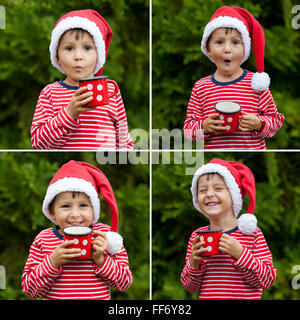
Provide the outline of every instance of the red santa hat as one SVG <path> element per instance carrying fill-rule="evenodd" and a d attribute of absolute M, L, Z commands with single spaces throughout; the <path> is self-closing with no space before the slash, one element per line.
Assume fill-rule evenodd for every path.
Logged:
<path fill-rule="evenodd" d="M 50 56 L 52 64 L 63 73 L 64 73 L 63 69 L 59 65 L 57 61 L 57 52 L 59 41 L 62 35 L 67 31 L 71 29 L 79 28 L 84 30 L 88 32 L 93 38 L 97 51 L 98 57 L 96 65 L 93 73 L 97 76 L 101 75 L 104 64 L 105 63 L 108 50 L 112 37 L 112 31 L 108 24 L 102 16 L 97 12 L 93 10 L 88 9 L 82 10 L 72 11 L 61 17 L 58 21 L 55 27 L 52 32 L 51 41 L 49 48 L 50 52 Z"/>
<path fill-rule="evenodd" d="M 255 190 L 255 179 L 250 169 L 241 163 L 215 158 L 208 163 L 204 165 L 197 170 L 192 181 L 191 191 L 193 198 L 193 203 L 195 208 L 207 217 L 208 217 L 205 213 L 200 210 L 198 199 L 198 180 L 200 176 L 210 173 L 217 173 L 222 176 L 231 195 L 232 201 L 233 212 L 236 218 L 237 217 L 242 208 L 243 200 L 247 193 L 250 197 L 249 206 L 246 214 L 242 214 L 238 219 L 238 227 L 241 232 L 245 234 L 251 234 L 256 230 L 257 222 L 254 212 L 256 191 Z"/>
<path fill-rule="evenodd" d="M 111 231 L 106 233 L 108 244 L 108 252 L 115 254 L 120 251 L 123 243 L 122 237 L 118 233 L 118 209 L 116 200 L 111 186 L 105 175 L 97 168 L 87 163 L 71 160 L 60 168 L 56 173 L 50 182 L 44 199 L 42 209 L 45 216 L 55 223 L 53 218 L 49 211 L 49 206 L 55 197 L 57 195 L 63 192 L 83 192 L 89 197 L 93 210 L 93 224 L 96 223 L 100 215 L 100 200 L 98 194 L 100 193 L 110 208 L 111 220 Z"/>
<path fill-rule="evenodd" d="M 244 46 L 244 55 L 242 63 L 248 59 L 251 49 L 251 40 L 252 38 L 253 50 L 257 68 L 257 72 L 253 75 L 251 85 L 254 90 L 258 92 L 265 90 L 270 86 L 270 79 L 267 73 L 264 72 L 264 57 L 265 39 L 264 32 L 260 24 L 252 15 L 249 11 L 239 7 L 231 7 L 225 6 L 218 9 L 211 18 L 205 28 L 201 44 L 202 52 L 208 57 L 206 47 L 207 41 L 213 31 L 219 28 L 233 28 L 239 30 Z"/>

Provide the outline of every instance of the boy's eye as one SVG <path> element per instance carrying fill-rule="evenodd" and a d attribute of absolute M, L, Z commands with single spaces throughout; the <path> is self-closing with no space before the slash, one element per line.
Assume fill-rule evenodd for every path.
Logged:
<path fill-rule="evenodd" d="M 208 190 L 204 189 L 200 189 L 199 188 L 198 193 L 204 193 Z"/>
<path fill-rule="evenodd" d="M 233 40 L 233 44 L 236 45 L 238 45 L 240 42 L 240 40 Z"/>
<path fill-rule="evenodd" d="M 224 42 L 221 40 L 216 40 L 216 44 L 220 45 L 221 44 Z"/>
<path fill-rule="evenodd" d="M 71 207 L 67 204 L 63 204 L 65 205 L 61 205 L 61 208 L 67 208 Z"/>
<path fill-rule="evenodd" d="M 74 48 L 71 46 L 66 46 L 65 49 L 66 51 L 70 51 Z"/>
<path fill-rule="evenodd" d="M 94 48 L 90 45 L 85 45 L 84 48 L 87 52 L 88 51 Z"/>
<path fill-rule="evenodd" d="M 84 203 L 80 204 L 80 207 L 88 207 L 88 204 Z"/>

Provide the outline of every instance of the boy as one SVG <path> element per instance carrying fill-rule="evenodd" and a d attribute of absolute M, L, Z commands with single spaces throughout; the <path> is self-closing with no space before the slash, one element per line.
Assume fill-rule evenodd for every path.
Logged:
<path fill-rule="evenodd" d="M 187 138 L 191 140 L 197 140 L 204 139 L 206 149 L 266 149 L 264 138 L 273 137 L 283 124 L 284 116 L 278 112 L 269 88 L 270 78 L 264 71 L 264 32 L 258 21 L 246 10 L 238 7 L 230 7 L 224 6 L 216 11 L 205 28 L 201 44 L 202 51 L 216 66 L 216 72 L 212 75 L 198 80 L 193 87 L 187 110 L 187 114 L 184 126 L 184 131 Z M 225 133 L 224 121 L 219 119 L 214 107 L 217 102 L 226 100 L 233 101 L 241 105 L 241 115 L 238 130 L 233 133 Z M 249 58 L 251 47 L 251 39 L 253 44 L 253 48 L 258 72 L 254 73 L 241 68 L 240 65 Z"/>
<path fill-rule="evenodd" d="M 37 149 L 95 150 L 118 149 L 133 149 L 133 142 L 129 134 L 126 114 L 120 91 L 114 96 L 110 98 L 109 104 L 100 107 L 87 107 L 86 104 L 93 100 L 92 92 L 84 93 L 86 87 L 78 89 L 78 79 L 100 76 L 104 65 L 112 36 L 112 32 L 108 24 L 100 14 L 92 10 L 79 10 L 70 12 L 59 19 L 52 33 L 50 48 L 51 62 L 58 69 L 66 75 L 66 79 L 48 85 L 41 91 L 33 119 L 31 130 L 31 138 L 32 146 Z M 109 92 L 113 93 L 113 87 L 108 86 Z"/>
<path fill-rule="evenodd" d="M 37 235 L 30 249 L 30 253 L 23 272 L 22 281 L 22 290 L 32 298 L 42 297 L 46 299 L 92 299 L 99 300 L 110 299 L 110 287 L 123 291 L 131 285 L 132 277 L 129 267 L 127 253 L 122 244 L 122 237 L 117 233 L 118 227 L 118 208 L 111 185 L 103 173 L 95 167 L 84 162 L 70 161 L 59 169 L 52 179 L 47 190 L 43 204 L 43 213 L 57 226 L 43 230 Z M 72 226 L 82 226 L 92 228 L 92 252 L 91 257 L 83 260 L 77 260 L 81 254 L 80 249 L 68 248 L 75 241 L 63 241 L 63 229 Z M 111 227 L 97 222 L 100 210 L 100 202 L 98 192 L 102 195 L 110 208 L 111 216 Z"/>
<path fill-rule="evenodd" d="M 255 199 L 255 181 L 252 172 L 244 165 L 236 162 L 214 159 L 209 163 L 197 169 L 193 179 L 191 189 L 194 207 L 210 219 L 210 226 L 199 228 L 192 233 L 189 242 L 186 257 L 186 263 L 181 275 L 181 282 L 185 289 L 194 293 L 199 293 L 199 299 L 260 299 L 264 288 L 270 287 L 275 282 L 276 270 L 272 263 L 272 257 L 262 232 L 256 225 L 256 219 L 254 215 Z M 221 253 L 208 257 L 202 257 L 201 253 L 208 251 L 207 248 L 203 248 L 204 242 L 200 241 L 196 231 L 211 230 L 223 229 L 218 248 Z M 243 199 L 248 192 L 250 199 L 248 213 L 236 219 L 242 207 Z"/>

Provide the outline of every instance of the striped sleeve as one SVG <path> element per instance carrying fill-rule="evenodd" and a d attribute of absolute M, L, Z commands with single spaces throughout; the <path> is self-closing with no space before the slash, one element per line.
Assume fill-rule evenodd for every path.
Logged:
<path fill-rule="evenodd" d="M 73 132 L 75 130 L 79 127 L 80 124 L 78 120 L 74 121 L 67 112 L 65 107 L 61 109 L 59 113 L 55 115 L 53 109 L 50 93 L 50 89 L 46 87 L 41 93 L 39 97 L 33 119 L 31 130 L 31 141 L 33 148 L 38 149 L 58 149 L 62 148 Z"/>
<path fill-rule="evenodd" d="M 199 140 L 204 138 L 203 127 L 203 123 L 204 119 L 203 114 L 203 98 L 199 97 L 199 96 L 196 91 L 196 86 L 199 90 L 199 85 L 196 83 L 193 88 L 192 91 L 188 105 L 187 110 L 187 114 L 186 119 L 184 123 L 184 132 L 185 136 L 188 140 L 195 141 Z"/>
<path fill-rule="evenodd" d="M 259 288 L 265 289 L 270 287 L 275 281 L 276 274 L 276 270 L 272 262 L 272 257 L 264 237 L 261 231 L 259 230 L 256 236 L 254 241 L 253 250 L 249 250 L 248 248 L 244 248 L 241 257 L 237 261 L 233 263 L 234 267 L 241 272 L 243 279 L 250 285 Z"/>
<path fill-rule="evenodd" d="M 22 277 L 22 289 L 24 293 L 33 298 L 43 297 L 48 292 L 58 276 L 62 273 L 64 267 L 60 267 L 57 269 L 53 268 L 51 264 L 49 259 L 49 255 L 44 257 L 39 245 L 34 242 L 31 247 L 29 256 L 25 266 L 24 271 Z"/>
<path fill-rule="evenodd" d="M 116 125 L 116 149 L 133 149 L 134 144 L 132 139 L 129 133 L 126 113 L 122 98 L 119 90 L 117 94 L 115 97 L 117 114 Z"/>
<path fill-rule="evenodd" d="M 131 272 L 129 268 L 128 257 L 124 247 L 123 247 L 122 251 L 115 255 L 111 256 L 105 252 L 106 257 L 104 263 L 101 268 L 97 265 L 95 265 L 95 274 L 99 277 L 103 279 L 109 286 L 121 291 L 128 289 L 132 282 L 132 276 Z"/>
<path fill-rule="evenodd" d="M 201 285 L 202 278 L 205 272 L 206 268 L 205 262 L 203 259 L 201 262 L 199 268 L 195 268 L 191 266 L 190 262 L 190 258 L 192 246 L 192 244 L 196 236 L 197 236 L 196 233 L 193 233 L 190 238 L 188 245 L 187 253 L 186 256 L 185 261 L 185 265 L 181 274 L 181 282 L 184 288 L 188 291 L 192 293 L 196 293 L 199 292 Z"/>
<path fill-rule="evenodd" d="M 268 138 L 273 137 L 276 133 L 282 126 L 284 120 L 284 116 L 278 112 L 276 105 L 270 90 L 269 89 L 264 91 L 260 94 L 259 101 L 259 108 L 258 110 L 259 114 L 258 116 L 262 121 L 264 125 L 260 132 L 254 131 L 252 135 L 257 137 Z"/>

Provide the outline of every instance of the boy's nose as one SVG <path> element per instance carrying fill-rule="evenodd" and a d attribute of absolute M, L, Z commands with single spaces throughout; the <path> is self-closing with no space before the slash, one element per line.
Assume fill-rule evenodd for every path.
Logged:
<path fill-rule="evenodd" d="M 83 58 L 82 51 L 80 49 L 76 49 L 75 52 L 74 56 L 75 60 L 81 60 Z"/>
<path fill-rule="evenodd" d="M 225 42 L 224 49 L 225 52 L 230 52 L 231 51 L 231 47 L 229 42 Z"/>
<path fill-rule="evenodd" d="M 212 188 L 208 188 L 206 195 L 207 197 L 211 197 L 214 196 L 214 190 Z"/>
<path fill-rule="evenodd" d="M 80 216 L 79 210 L 75 209 L 72 210 L 70 216 L 71 214 L 71 217 L 75 218 Z"/>

